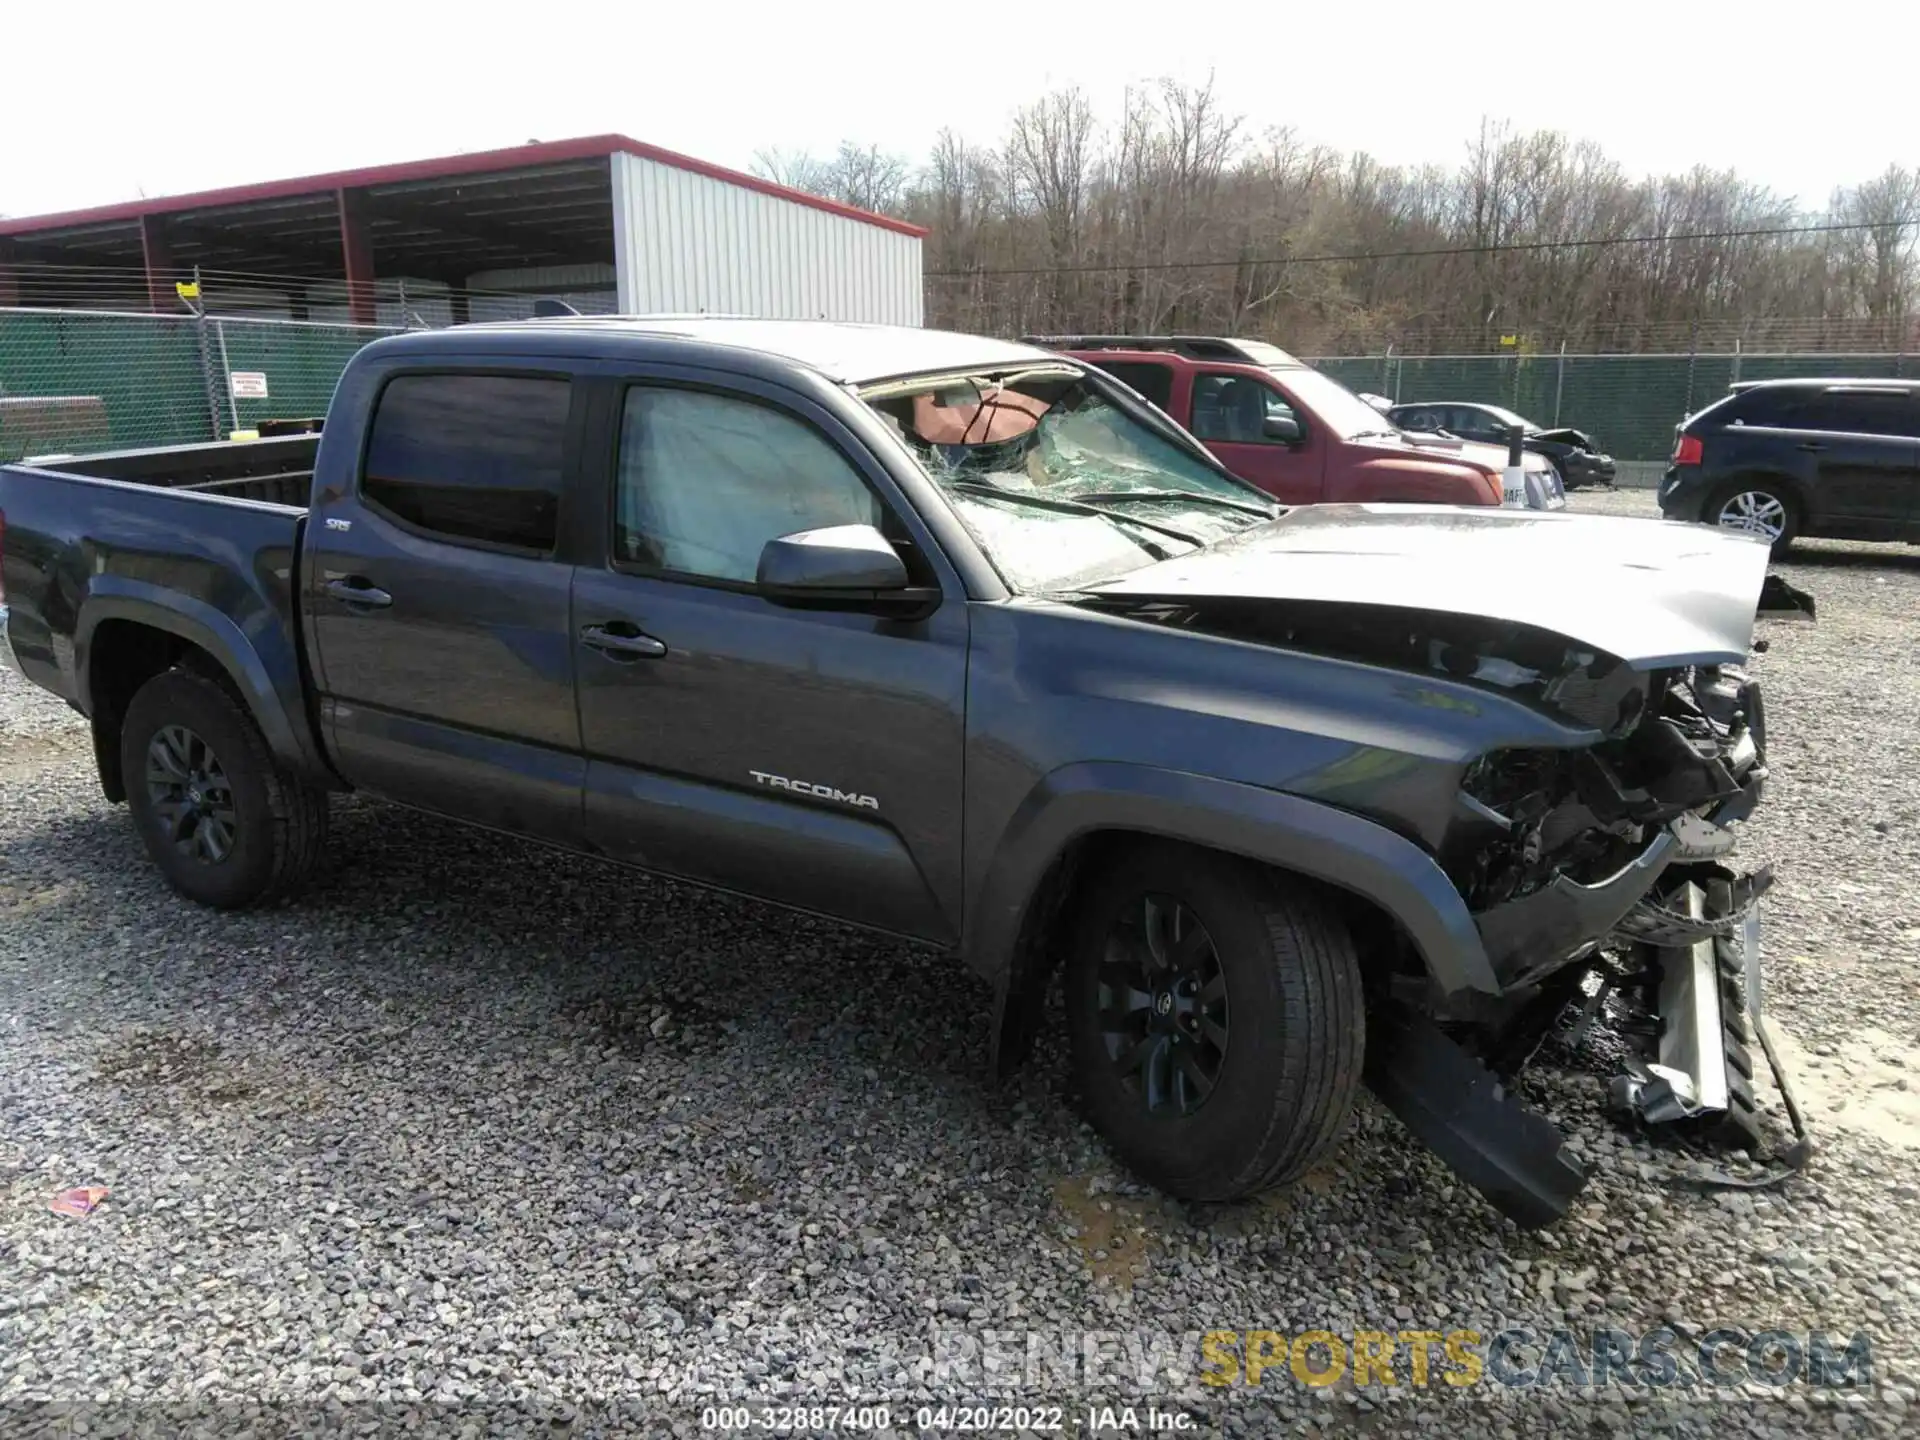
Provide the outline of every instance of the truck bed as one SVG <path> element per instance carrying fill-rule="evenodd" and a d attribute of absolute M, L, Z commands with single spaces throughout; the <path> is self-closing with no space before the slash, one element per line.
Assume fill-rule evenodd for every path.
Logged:
<path fill-rule="evenodd" d="M 157 632 L 215 655 L 253 705 L 276 755 L 297 759 L 314 747 L 300 738 L 306 715 L 297 633 L 296 568 L 319 437 L 305 436 L 56 457 L 0 466 L 0 566 L 5 574 L 0 629 L 15 663 L 32 680 L 91 713 L 91 655 L 102 636 L 110 646 L 137 642 L 137 634 Z"/>
<path fill-rule="evenodd" d="M 307 434 L 279 438 L 118 451 L 79 456 L 34 457 L 22 463 L 17 469 L 107 480 L 306 509 L 319 435 Z"/>

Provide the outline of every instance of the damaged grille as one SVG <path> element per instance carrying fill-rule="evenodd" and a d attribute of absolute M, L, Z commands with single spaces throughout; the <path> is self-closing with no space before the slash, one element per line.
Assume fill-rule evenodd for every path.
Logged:
<path fill-rule="evenodd" d="M 1469 817 L 1451 834 L 1443 863 L 1473 910 L 1480 911 L 1527 896 L 1561 875 L 1588 885 L 1616 872 L 1642 850 L 1659 828 L 1684 815 L 1716 809 L 1722 819 L 1742 818 L 1752 802 L 1741 802 L 1757 776 L 1763 747 L 1757 687 L 1732 667 L 1700 667 L 1636 677 L 1644 700 L 1633 725 L 1585 751 L 1509 750 L 1486 755 L 1465 773 L 1460 793 Z M 1626 714 L 1636 708 L 1610 695 L 1607 707 Z"/>

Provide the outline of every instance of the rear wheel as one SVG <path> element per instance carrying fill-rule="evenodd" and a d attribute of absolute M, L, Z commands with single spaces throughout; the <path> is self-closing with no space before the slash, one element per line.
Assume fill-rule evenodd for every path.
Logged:
<path fill-rule="evenodd" d="M 176 891 L 202 904 L 230 910 L 265 903 L 298 887 L 317 865 L 324 843 L 328 796 L 280 772 L 250 715 L 228 691 L 204 676 L 176 668 L 150 679 L 132 698 L 122 724 L 121 759 L 130 811 L 147 851 Z"/>
<path fill-rule="evenodd" d="M 1087 897 L 1065 977 L 1075 1067 L 1090 1118 L 1124 1162 L 1146 1179 L 1181 1198 L 1212 1201 L 1239 1199 L 1294 1178 L 1334 1145 L 1346 1121 L 1363 1071 L 1364 1011 L 1357 958 L 1344 924 L 1314 889 L 1248 862 L 1172 845 L 1151 845 L 1127 854 Z"/>
<path fill-rule="evenodd" d="M 1788 551 L 1797 531 L 1798 511 L 1794 499 L 1772 483 L 1753 481 L 1735 481 L 1717 490 L 1706 508 L 1706 518 L 1721 527 L 1759 536 L 1767 540 L 1776 558 Z"/>

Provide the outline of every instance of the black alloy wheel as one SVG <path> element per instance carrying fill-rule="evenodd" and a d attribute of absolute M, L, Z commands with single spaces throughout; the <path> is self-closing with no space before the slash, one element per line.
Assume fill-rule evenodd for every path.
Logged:
<path fill-rule="evenodd" d="M 151 677 L 135 692 L 118 724 L 119 774 L 135 827 L 148 853 L 174 889 L 197 902 L 224 910 L 266 903 L 295 891 L 316 870 L 324 849 L 328 792 L 280 768 L 243 700 L 219 680 L 181 667 Z"/>
<path fill-rule="evenodd" d="M 1184 1116 L 1198 1112 L 1215 1089 L 1227 1055 L 1230 1036 L 1227 982 L 1214 941 L 1196 913 L 1171 896 L 1148 893 L 1128 912 L 1116 917 L 1109 929 L 1099 976 L 1100 1026 L 1108 1056 L 1126 1088 L 1151 1116 Z"/>
<path fill-rule="evenodd" d="M 219 759 L 207 742 L 186 725 L 172 724 L 155 731 L 148 745 L 145 780 L 151 811 L 164 827 L 164 837 L 178 852 L 204 865 L 224 864 L 234 850 L 237 822 L 232 789 Z"/>

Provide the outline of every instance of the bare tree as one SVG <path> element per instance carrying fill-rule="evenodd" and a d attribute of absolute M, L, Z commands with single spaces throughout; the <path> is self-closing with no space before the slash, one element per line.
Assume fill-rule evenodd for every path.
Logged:
<path fill-rule="evenodd" d="M 830 187 L 832 179 L 824 162 L 805 152 L 787 152 L 775 146 L 755 153 L 751 172 L 759 177 L 790 188 L 824 195 Z"/>
<path fill-rule="evenodd" d="M 1059 90 L 1020 108 L 995 144 L 943 132 L 920 168 L 870 143 L 845 142 L 831 159 L 764 151 L 755 168 L 770 178 L 926 225 L 929 322 L 1003 334 L 1034 330 L 1215 331 L 1270 338 L 1300 353 L 1497 350 L 1508 336 L 1525 348 L 1673 349 L 1710 327 L 1728 327 L 1756 345 L 1904 344 L 1920 295 L 1920 170 L 1899 165 L 1835 195 L 1819 214 L 1727 170 L 1634 179 L 1594 144 L 1484 121 L 1458 169 L 1396 166 L 1303 144 L 1285 129 L 1255 136 L 1219 103 L 1211 85 L 1159 84 L 1127 91 L 1112 124 L 1102 124 L 1082 91 Z M 1818 223 L 1855 228 L 1813 234 Z"/>

